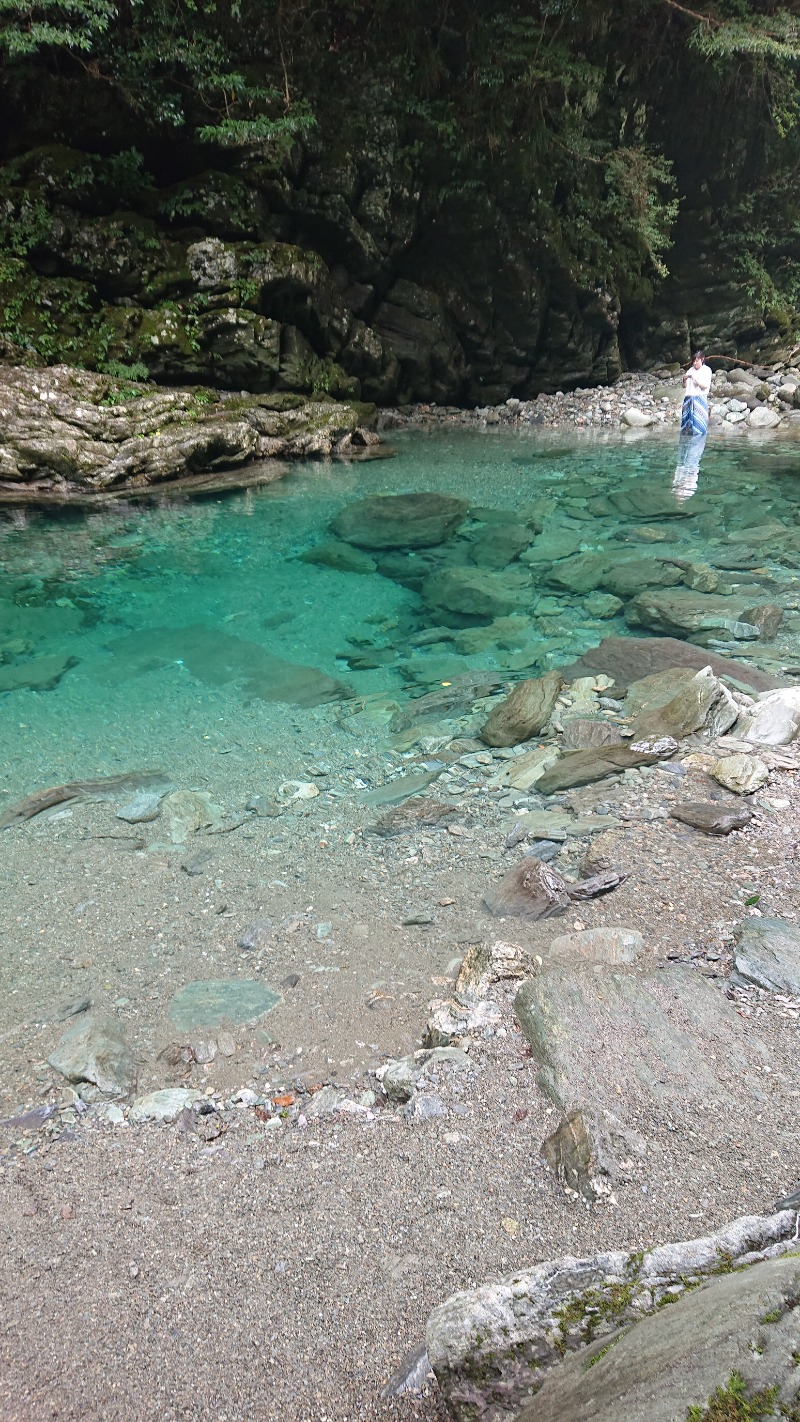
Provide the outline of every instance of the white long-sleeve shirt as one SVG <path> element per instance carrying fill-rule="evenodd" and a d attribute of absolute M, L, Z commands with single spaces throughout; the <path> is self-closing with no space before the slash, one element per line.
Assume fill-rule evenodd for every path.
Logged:
<path fill-rule="evenodd" d="M 684 377 L 684 395 L 693 397 L 700 396 L 707 399 L 710 390 L 712 379 L 712 371 L 704 362 L 699 368 L 691 367 Z"/>

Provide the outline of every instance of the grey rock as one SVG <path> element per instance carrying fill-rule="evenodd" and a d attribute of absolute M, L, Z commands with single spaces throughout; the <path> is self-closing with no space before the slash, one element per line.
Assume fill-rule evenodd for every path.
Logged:
<path fill-rule="evenodd" d="M 378 1070 L 376 1074 L 388 1099 L 393 1102 L 402 1103 L 408 1101 L 416 1090 L 432 1072 L 438 1072 L 443 1066 L 459 1072 L 470 1070 L 471 1064 L 467 1053 L 460 1047 L 445 1046 L 416 1052 L 408 1056 L 390 1061 Z"/>
<path fill-rule="evenodd" d="M 480 732 L 481 737 L 487 744 L 498 747 L 515 745 L 530 739 L 546 726 L 554 709 L 562 684 L 561 674 L 555 671 L 547 673 L 544 677 L 520 682 L 503 702 L 493 710 Z"/>
<path fill-rule="evenodd" d="M 171 1021 L 181 1029 L 205 1026 L 217 1027 L 227 1019 L 235 1023 L 254 1022 L 274 1008 L 280 1000 L 278 994 L 258 980 L 231 979 L 227 980 L 199 980 L 189 984 L 178 992 L 173 999 L 169 1012 Z"/>
<path fill-rule="evenodd" d="M 735 754 L 719 759 L 711 768 L 710 773 L 715 780 L 726 788 L 738 794 L 751 794 L 765 785 L 769 779 L 769 770 L 762 760 L 755 756 L 744 754 Z"/>
<path fill-rule="evenodd" d="M 569 1195 L 581 1197 L 587 1204 L 594 1205 L 601 1197 L 610 1195 L 619 1178 L 617 1159 L 628 1155 L 641 1156 L 646 1155 L 646 1146 L 641 1136 L 625 1126 L 609 1111 L 596 1111 L 589 1107 L 578 1107 L 569 1111 L 554 1132 L 543 1141 L 541 1155 Z"/>
<path fill-rule="evenodd" d="M 739 977 L 768 991 L 800 996 L 800 928 L 778 918 L 747 919 L 737 931 L 734 958 L 735 969 Z"/>
<path fill-rule="evenodd" d="M 406 1394 L 417 1394 L 421 1392 L 428 1380 L 432 1380 L 433 1376 L 425 1345 L 422 1343 L 414 1348 L 406 1355 L 393 1375 L 381 1391 L 381 1399 L 386 1400 Z"/>
<path fill-rule="evenodd" d="M 772 745 L 787 744 L 795 739 L 800 729 L 800 688 L 793 687 L 766 692 L 761 695 L 754 706 L 742 713 L 737 728 L 737 734 L 743 739 L 757 744 Z"/>
<path fill-rule="evenodd" d="M 154 1091 L 136 1099 L 131 1106 L 130 1119 L 137 1123 L 148 1121 L 174 1122 L 182 1111 L 203 1097 L 199 1090 L 184 1088 L 172 1088 Z"/>
<path fill-rule="evenodd" d="M 730 1277 L 709 1282 L 662 1313 L 606 1340 L 611 1346 L 606 1354 L 603 1344 L 586 1346 L 550 1375 L 533 1402 L 522 1410 L 516 1422 L 619 1422 L 620 1417 L 647 1418 L 649 1422 L 670 1422 L 714 1407 L 741 1410 L 746 1404 L 730 1387 L 735 1376 L 755 1413 L 760 1399 L 763 1416 L 790 1416 L 797 1407 L 800 1394 L 795 1345 L 800 1319 L 797 1297 L 800 1269 L 797 1259 L 777 1259 L 760 1263 Z"/>
<path fill-rule="evenodd" d="M 415 1093 L 406 1106 L 403 1113 L 407 1120 L 414 1122 L 446 1117 L 447 1109 L 443 1101 L 439 1096 L 432 1093 Z"/>
<path fill-rule="evenodd" d="M 102 1092 L 109 1095 L 127 1095 L 134 1086 L 136 1077 L 136 1063 L 119 1025 L 112 1017 L 97 1014 L 84 1017 L 66 1032 L 47 1061 L 71 1082 L 93 1084 Z"/>
<path fill-rule="evenodd" d="M 272 922 L 267 919 L 257 919 L 247 926 L 236 941 L 236 946 L 247 951 L 254 951 L 264 946 L 272 931 Z"/>
<path fill-rule="evenodd" d="M 521 568 L 513 567 L 500 572 L 474 567 L 449 567 L 433 573 L 423 581 L 421 593 L 424 604 L 439 614 L 442 610 L 471 617 L 495 619 L 529 608 L 533 593 L 533 584 L 529 573 Z"/>
<path fill-rule="evenodd" d="M 434 1000 L 429 1005 L 430 1014 L 422 1038 L 423 1046 L 430 1048 L 467 1045 L 472 1038 L 496 1026 L 501 1020 L 500 1010 L 496 1005 L 485 1001 L 469 1002 Z"/>
<path fill-rule="evenodd" d="M 331 527 L 338 537 L 358 546 L 373 549 L 414 549 L 439 545 L 448 539 L 464 519 L 468 506 L 461 500 L 445 495 L 430 493 L 411 493 L 407 494 L 371 496 L 349 505 L 333 520 Z"/>
<path fill-rule="evenodd" d="M 117 817 L 129 823 L 146 823 L 154 820 L 159 816 L 160 805 L 164 795 L 164 791 L 142 789 L 116 812 Z"/>
<path fill-rule="evenodd" d="M 549 863 L 557 857 L 562 847 L 561 843 L 549 840 L 537 840 L 527 846 L 523 851 L 524 857 L 535 859 L 543 863 Z"/>
<path fill-rule="evenodd" d="M 538 793 L 548 795 L 560 790 L 592 783 L 628 769 L 650 764 L 669 757 L 677 748 L 676 740 L 665 737 L 651 742 L 634 742 L 617 746 L 613 745 L 568 753 L 546 770 L 536 783 Z"/>
<path fill-rule="evenodd" d="M 749 806 L 743 803 L 726 800 L 713 802 L 682 802 L 672 808 L 670 817 L 712 835 L 726 835 L 735 830 L 744 828 L 752 819 L 753 813 Z"/>
<path fill-rule="evenodd" d="M 643 936 L 636 930 L 618 927 L 597 927 L 555 937 L 549 945 L 549 956 L 584 960 L 595 963 L 604 963 L 616 966 L 630 964 L 640 957 L 644 949 Z"/>
<path fill-rule="evenodd" d="M 722 735 L 733 726 L 739 716 L 739 708 L 728 690 L 714 674 L 709 665 L 696 672 L 686 669 L 672 669 L 656 674 L 631 685 L 626 696 L 626 710 L 636 709 L 630 728 L 634 740 L 649 736 L 670 735 L 680 739 L 702 729 L 714 736 Z"/>
<path fill-rule="evenodd" d="M 710 1298 L 711 1315 L 723 1319 L 727 1310 L 715 1304 L 709 1289 L 695 1287 L 711 1279 L 711 1288 L 741 1283 L 754 1300 L 763 1297 L 757 1270 L 769 1269 L 772 1281 L 778 1277 L 775 1310 L 796 1329 L 796 1322 L 777 1298 L 796 1288 L 800 1262 L 791 1256 L 796 1214 L 788 1210 L 769 1216 L 743 1217 L 714 1235 L 639 1252 L 613 1251 L 586 1258 L 567 1256 L 541 1263 L 497 1282 L 455 1294 L 433 1312 L 426 1327 L 427 1352 L 439 1386 L 455 1422 L 474 1422 L 476 1417 L 492 1418 L 492 1422 L 518 1422 L 520 1410 L 546 1386 L 557 1390 L 559 1370 L 565 1356 L 585 1348 L 587 1335 L 595 1341 L 592 1357 L 624 1327 L 649 1317 L 659 1325 L 670 1318 L 681 1299 Z M 622 1417 L 644 1422 L 651 1417 L 648 1398 L 637 1408 L 611 1410 L 607 1422 L 621 1422 Z M 766 1309 L 761 1306 L 740 1333 L 747 1349 Z M 675 1406 L 662 1422 L 685 1417 L 686 1405 Z M 722 1268 L 738 1270 L 722 1280 L 713 1278 Z M 584 1352 L 582 1374 L 591 1381 L 600 1362 L 587 1373 Z M 718 1358 L 716 1349 L 698 1350 L 703 1357 Z M 707 1394 L 685 1400 L 706 1402 Z M 589 1422 L 592 1411 L 576 1415 Z M 761 1360 L 749 1350 L 757 1368 Z M 618 1343 L 607 1357 L 613 1361 Z M 737 1272 L 746 1263 L 754 1269 Z M 669 1361 L 677 1361 L 674 1348 Z"/>

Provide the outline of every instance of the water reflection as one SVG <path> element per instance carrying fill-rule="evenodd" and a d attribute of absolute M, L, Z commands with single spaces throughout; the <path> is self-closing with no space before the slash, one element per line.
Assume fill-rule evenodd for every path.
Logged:
<path fill-rule="evenodd" d="M 706 444 L 707 434 L 688 434 L 682 432 L 679 439 L 678 452 L 678 459 L 672 482 L 672 491 L 676 499 L 681 502 L 688 500 L 697 490 L 700 463 Z"/>

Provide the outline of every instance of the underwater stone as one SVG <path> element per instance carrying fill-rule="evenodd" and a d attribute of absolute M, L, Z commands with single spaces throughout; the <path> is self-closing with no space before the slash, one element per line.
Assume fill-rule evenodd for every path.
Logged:
<path fill-rule="evenodd" d="M 73 1082 L 87 1082 L 95 1084 L 101 1091 L 110 1095 L 125 1095 L 132 1089 L 136 1076 L 136 1065 L 118 1023 L 112 1017 L 91 1014 L 67 1031 L 48 1060 L 50 1065 Z"/>
<path fill-rule="evenodd" d="M 362 547 L 373 549 L 409 549 L 434 546 L 444 542 L 451 535 L 466 516 L 468 506 L 464 501 L 448 496 L 430 493 L 413 493 L 399 495 L 371 496 L 348 506 L 332 520 L 331 529 L 341 538 Z"/>
<path fill-rule="evenodd" d="M 453 567 L 434 572 L 424 581 L 421 591 L 424 603 L 434 609 L 443 609 L 468 616 L 496 619 L 525 609 L 529 606 L 533 592 L 532 578 L 521 569 L 510 569 L 500 572 L 470 567 Z"/>
<path fill-rule="evenodd" d="M 190 983 L 174 996 L 170 1009 L 170 1019 L 180 1030 L 203 1026 L 216 1027 L 226 1020 L 236 1023 L 254 1022 L 272 1010 L 280 1000 L 279 994 L 257 980 L 239 979 L 222 980 L 201 980 Z"/>

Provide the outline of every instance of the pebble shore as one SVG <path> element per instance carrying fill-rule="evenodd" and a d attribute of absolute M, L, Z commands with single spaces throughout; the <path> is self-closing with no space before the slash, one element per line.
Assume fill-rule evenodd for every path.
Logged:
<path fill-rule="evenodd" d="M 536 426 L 552 429 L 582 428 L 617 434 L 621 431 L 677 427 L 682 399 L 681 368 L 672 366 L 649 372 L 628 372 L 615 385 L 538 395 L 534 400 L 508 399 L 504 404 L 466 410 L 455 407 L 420 404 L 383 412 L 380 423 L 386 428 L 433 424 L 525 427 Z M 710 402 L 710 429 L 729 435 L 780 429 L 781 436 L 800 431 L 800 367 L 753 368 L 720 368 L 714 370 Z"/>

